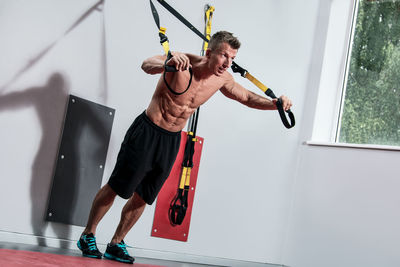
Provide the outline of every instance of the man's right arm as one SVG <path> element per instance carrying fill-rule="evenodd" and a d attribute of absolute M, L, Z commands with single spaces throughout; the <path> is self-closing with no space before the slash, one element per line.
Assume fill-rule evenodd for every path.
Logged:
<path fill-rule="evenodd" d="M 272 100 L 254 93 L 248 90 L 236 82 L 234 80 L 230 73 L 226 73 L 227 80 L 225 84 L 220 90 L 224 95 L 245 105 L 252 108 L 263 110 L 273 110 L 277 109 L 276 103 L 278 99 L 272 99 Z M 292 105 L 291 100 L 285 96 L 281 96 L 283 106 L 284 110 L 288 110 Z"/>
<path fill-rule="evenodd" d="M 149 58 L 143 61 L 142 66 L 141 66 L 144 71 L 149 74 L 158 74 L 163 72 L 164 70 L 164 66 L 166 58 L 166 56 L 158 55 Z M 179 71 L 184 71 L 191 67 L 191 63 L 189 58 L 186 54 L 178 52 L 172 52 L 172 57 L 168 60 L 167 65 L 172 66 L 173 66 Z"/>
<path fill-rule="evenodd" d="M 166 56 L 158 55 L 149 58 L 143 61 L 142 66 L 141 65 L 142 70 L 148 74 L 158 74 L 163 72 L 164 70 L 164 63 L 166 59 Z"/>

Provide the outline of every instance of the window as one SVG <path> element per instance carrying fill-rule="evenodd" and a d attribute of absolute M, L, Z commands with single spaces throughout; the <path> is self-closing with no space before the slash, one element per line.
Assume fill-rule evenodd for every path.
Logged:
<path fill-rule="evenodd" d="M 336 137 L 336 142 L 342 143 L 383 145 L 400 146 L 400 0 L 357 0 L 356 16 L 355 25 L 352 38 L 344 84 L 344 91 L 342 99 L 341 109 Z"/>

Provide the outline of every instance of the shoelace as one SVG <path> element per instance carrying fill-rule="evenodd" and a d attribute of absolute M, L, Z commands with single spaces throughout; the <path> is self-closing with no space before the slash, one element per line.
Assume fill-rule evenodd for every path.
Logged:
<path fill-rule="evenodd" d="M 89 250 L 97 250 L 96 241 L 95 242 L 95 237 L 86 237 L 86 240 L 88 244 L 89 248 Z"/>
<path fill-rule="evenodd" d="M 125 243 L 121 243 L 123 242 L 120 243 L 116 245 L 121 248 L 123 251 L 125 255 L 129 255 L 127 250 L 126 247 Z"/>

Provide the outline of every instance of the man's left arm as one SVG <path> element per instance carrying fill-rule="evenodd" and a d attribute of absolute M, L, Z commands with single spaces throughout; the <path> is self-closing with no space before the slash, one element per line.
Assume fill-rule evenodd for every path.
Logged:
<path fill-rule="evenodd" d="M 227 97 L 239 102 L 251 108 L 259 109 L 264 110 L 275 110 L 277 109 L 276 105 L 277 99 L 273 99 L 271 100 L 267 98 L 254 93 L 248 90 L 236 82 L 234 80 L 229 73 L 230 77 L 223 87 L 219 90 Z M 284 110 L 288 110 L 292 105 L 291 100 L 285 96 L 281 96 L 283 106 Z"/>

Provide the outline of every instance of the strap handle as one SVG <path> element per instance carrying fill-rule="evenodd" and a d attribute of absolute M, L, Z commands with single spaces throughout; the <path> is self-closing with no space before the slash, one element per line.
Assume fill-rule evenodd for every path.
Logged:
<path fill-rule="evenodd" d="M 188 84 L 187 88 L 184 91 L 180 92 L 175 91 L 168 83 L 166 77 L 166 73 L 169 72 L 177 72 L 177 69 L 173 66 L 167 65 L 168 60 L 172 58 L 172 55 L 170 51 L 168 51 L 167 58 L 164 64 L 164 69 L 163 76 L 164 82 L 169 91 L 175 95 L 181 95 L 187 92 L 190 87 L 192 80 L 193 76 L 193 72 L 191 67 L 189 67 L 190 78 Z"/>
<path fill-rule="evenodd" d="M 280 98 L 279 97 L 276 103 L 277 108 L 282 122 L 287 129 L 289 129 L 295 126 L 295 119 L 294 115 L 290 109 L 289 108 L 286 112 L 288 115 L 290 120 L 290 124 L 287 118 L 284 110 L 283 107 L 282 99 Z M 276 99 L 277 98 L 274 93 L 269 87 L 268 90 L 264 93 L 268 96 L 274 99 Z"/>
<path fill-rule="evenodd" d="M 169 212 L 170 223 L 174 226 L 177 225 L 181 225 L 185 217 L 188 205 L 188 200 L 187 202 L 188 196 L 188 191 L 182 189 L 178 189 L 178 192 L 174 199 L 171 202 Z"/>

